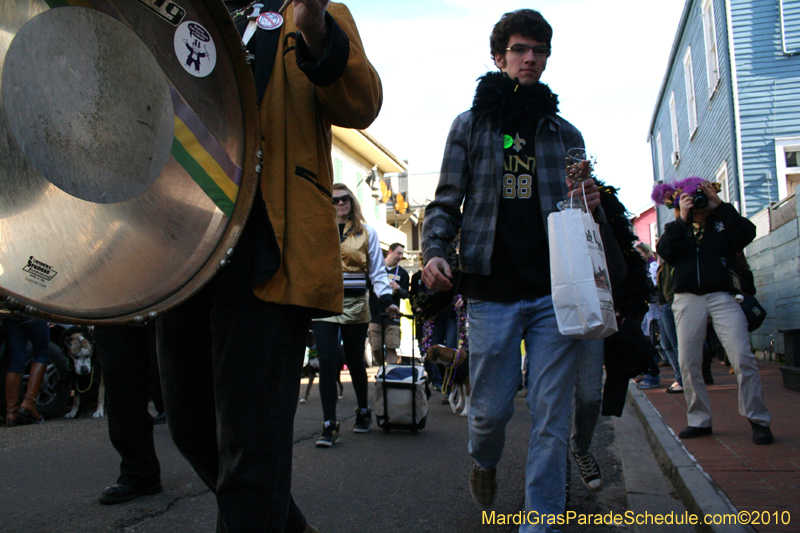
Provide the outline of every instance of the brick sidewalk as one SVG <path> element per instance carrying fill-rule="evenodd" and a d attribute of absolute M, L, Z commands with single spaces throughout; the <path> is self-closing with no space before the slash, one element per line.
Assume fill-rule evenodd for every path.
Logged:
<path fill-rule="evenodd" d="M 773 532 L 800 532 L 800 393 L 784 389 L 779 364 L 758 362 L 766 403 L 772 417 L 771 427 L 776 441 L 772 445 L 760 446 L 752 444 L 752 431 L 747 419 L 738 414 L 738 386 L 734 375 L 728 373 L 728 368 L 716 361 L 711 365 L 715 384 L 708 387 L 712 411 L 713 436 L 681 441 L 738 510 L 770 512 L 771 525 L 751 525 L 756 531 Z M 665 390 L 673 381 L 671 367 L 662 368 L 661 388 L 642 391 L 676 435 L 687 426 L 686 403 L 682 394 L 666 394 Z M 791 514 L 790 525 L 774 524 L 786 510 Z"/>

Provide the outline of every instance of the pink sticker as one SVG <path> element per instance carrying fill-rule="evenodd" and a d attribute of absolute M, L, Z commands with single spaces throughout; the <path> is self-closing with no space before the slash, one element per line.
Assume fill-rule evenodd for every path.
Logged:
<path fill-rule="evenodd" d="M 271 12 L 266 12 L 260 14 L 257 19 L 257 24 L 259 28 L 266 30 L 273 30 L 277 29 L 281 27 L 283 23 L 283 17 L 279 13 Z"/>

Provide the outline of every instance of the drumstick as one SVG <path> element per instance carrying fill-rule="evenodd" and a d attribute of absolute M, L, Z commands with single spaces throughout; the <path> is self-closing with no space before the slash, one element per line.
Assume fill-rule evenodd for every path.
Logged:
<path fill-rule="evenodd" d="M 282 6 L 279 8 L 278 13 L 280 14 L 284 13 L 283 12 L 293 0 L 285 0 Z"/>

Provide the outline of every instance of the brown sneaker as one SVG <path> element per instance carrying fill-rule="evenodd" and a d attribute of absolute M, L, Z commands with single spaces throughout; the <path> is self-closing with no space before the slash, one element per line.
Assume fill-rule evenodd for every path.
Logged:
<path fill-rule="evenodd" d="M 473 463 L 469 480 L 471 494 L 476 504 L 483 508 L 489 508 L 494 502 L 497 488 L 496 479 L 496 468 L 488 469 L 488 470 L 480 468 L 477 464 Z"/>

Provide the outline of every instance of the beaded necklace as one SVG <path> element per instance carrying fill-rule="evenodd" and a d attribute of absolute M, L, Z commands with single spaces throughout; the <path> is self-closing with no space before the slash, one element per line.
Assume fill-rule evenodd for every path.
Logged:
<path fill-rule="evenodd" d="M 705 223 L 701 223 L 693 222 L 693 233 L 696 244 L 699 245 L 704 237 L 705 227 Z"/>

